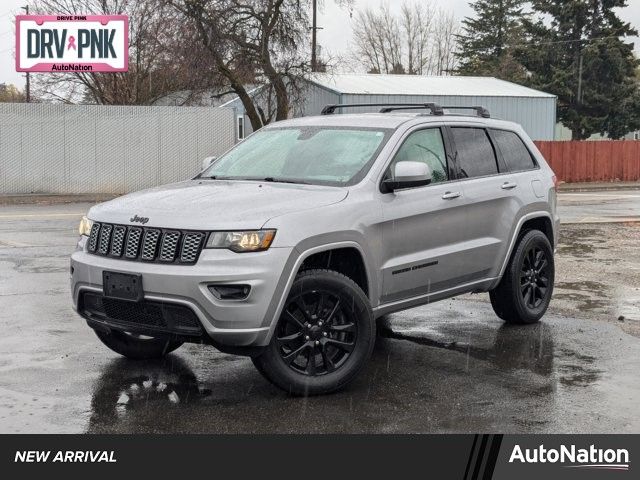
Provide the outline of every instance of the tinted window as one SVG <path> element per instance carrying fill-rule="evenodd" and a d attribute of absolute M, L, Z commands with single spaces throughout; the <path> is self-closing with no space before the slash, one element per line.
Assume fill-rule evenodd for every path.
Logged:
<path fill-rule="evenodd" d="M 447 167 L 447 162 L 444 145 L 440 129 L 436 128 L 431 128 L 415 132 L 410 135 L 403 144 L 397 153 L 391 165 L 391 172 L 395 172 L 395 164 L 400 161 L 411 161 L 425 163 L 429 166 L 432 174 L 432 183 L 442 182 L 448 180 Z"/>
<path fill-rule="evenodd" d="M 516 171 L 529 170 L 535 168 L 535 164 L 530 153 L 518 135 L 513 132 L 498 130 L 492 130 L 492 134 L 495 140 L 497 147 L 500 151 L 510 171 Z"/>
<path fill-rule="evenodd" d="M 497 164 L 494 149 L 484 129 L 460 127 L 453 127 L 452 131 L 457 151 L 457 162 L 463 178 L 469 178 L 495 174 L 498 172 Z"/>

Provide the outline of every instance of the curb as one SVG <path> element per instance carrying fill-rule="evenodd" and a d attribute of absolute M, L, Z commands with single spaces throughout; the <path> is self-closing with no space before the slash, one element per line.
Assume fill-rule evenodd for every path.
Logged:
<path fill-rule="evenodd" d="M 627 183 L 595 184 L 584 183 L 580 184 L 561 184 L 558 188 L 558 193 L 585 192 L 610 191 L 617 191 L 640 190 L 640 182 L 635 183 Z"/>
<path fill-rule="evenodd" d="M 47 205 L 73 203 L 97 203 L 107 201 L 120 196 L 119 194 L 75 194 L 71 195 L 59 194 L 18 194 L 14 195 L 0 195 L 0 205 L 19 205 L 26 204 Z"/>

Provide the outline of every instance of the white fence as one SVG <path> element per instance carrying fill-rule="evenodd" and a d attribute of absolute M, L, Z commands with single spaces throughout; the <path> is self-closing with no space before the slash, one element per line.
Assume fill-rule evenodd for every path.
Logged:
<path fill-rule="evenodd" d="M 125 193 L 189 178 L 198 173 L 204 157 L 221 154 L 235 143 L 235 114 L 233 109 L 202 107 L 56 105 L 52 104 L 0 104 L 0 194 L 57 193 L 67 194 L 80 193 Z"/>

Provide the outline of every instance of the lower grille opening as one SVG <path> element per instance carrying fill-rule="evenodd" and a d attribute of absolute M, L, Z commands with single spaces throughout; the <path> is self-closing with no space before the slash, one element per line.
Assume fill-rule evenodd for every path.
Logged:
<path fill-rule="evenodd" d="M 213 293 L 216 298 L 223 300 L 242 300 L 246 299 L 249 295 L 251 288 L 249 285 L 209 285 L 209 290 Z"/>
<path fill-rule="evenodd" d="M 119 326 L 141 328 L 167 333 L 198 336 L 202 335 L 202 330 L 196 314 L 187 306 L 161 302 L 144 300 L 140 302 L 135 302 L 110 298 L 98 293 L 86 292 L 82 296 L 81 308 L 83 313 L 91 317 L 97 318 L 111 324 L 115 324 Z"/>

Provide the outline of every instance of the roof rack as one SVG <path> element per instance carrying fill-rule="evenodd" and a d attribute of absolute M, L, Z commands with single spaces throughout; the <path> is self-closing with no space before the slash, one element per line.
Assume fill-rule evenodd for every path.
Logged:
<path fill-rule="evenodd" d="M 491 114 L 490 114 L 489 110 L 482 106 L 444 106 L 441 108 L 446 109 L 456 109 L 471 110 L 475 110 L 478 116 L 485 118 L 491 118 Z"/>
<path fill-rule="evenodd" d="M 479 117 L 486 118 L 492 118 L 489 110 L 482 106 L 441 106 L 436 103 L 357 103 L 353 104 L 331 104 L 324 107 L 321 112 L 322 115 L 329 115 L 334 114 L 337 109 L 364 107 L 382 107 L 379 112 L 382 113 L 389 113 L 394 111 L 409 110 L 418 110 L 425 109 L 429 110 L 431 115 L 435 115 L 439 116 L 445 114 L 445 109 L 453 109 L 474 110 Z"/>
<path fill-rule="evenodd" d="M 334 114 L 337 109 L 364 107 L 383 107 L 380 111 L 380 113 L 388 113 L 392 111 L 401 110 L 424 109 L 428 109 L 432 115 L 443 115 L 444 113 L 442 107 L 435 103 L 397 103 L 392 104 L 388 103 L 358 103 L 356 104 L 335 104 L 327 105 L 321 110 L 321 115 L 329 115 Z"/>

